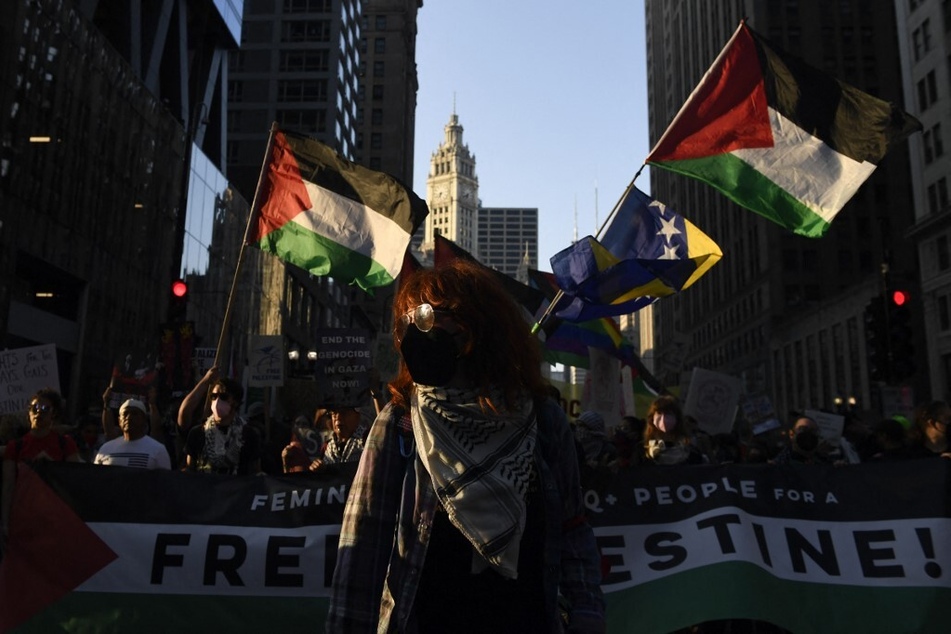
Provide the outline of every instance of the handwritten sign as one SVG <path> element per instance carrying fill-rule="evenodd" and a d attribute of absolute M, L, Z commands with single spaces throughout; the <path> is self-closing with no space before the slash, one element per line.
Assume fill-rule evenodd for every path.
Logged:
<path fill-rule="evenodd" d="M 0 414 L 25 412 L 33 394 L 42 388 L 60 389 L 56 352 L 54 343 L 38 346 L 0 351 Z"/>
<path fill-rule="evenodd" d="M 684 410 L 685 414 L 695 418 L 700 428 L 710 434 L 729 433 L 732 429 L 742 387 L 740 380 L 732 376 L 700 368 L 694 368 Z"/>
<path fill-rule="evenodd" d="M 317 332 L 317 346 L 314 367 L 314 375 L 317 385 L 317 390 L 324 402 L 331 402 L 338 405 L 347 405 L 360 406 L 365 401 L 369 386 L 369 372 L 372 365 L 371 352 L 371 338 L 368 331 L 357 329 L 322 329 Z"/>

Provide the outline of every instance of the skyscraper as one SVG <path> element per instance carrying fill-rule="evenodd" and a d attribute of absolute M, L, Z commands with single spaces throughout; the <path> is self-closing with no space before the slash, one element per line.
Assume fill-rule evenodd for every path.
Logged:
<path fill-rule="evenodd" d="M 0 328 L 2 348 L 55 344 L 60 386 L 70 406 L 70 417 L 97 399 L 118 355 L 145 348 L 157 349 L 160 324 L 167 318 L 171 282 L 186 266 L 208 268 L 211 238 L 241 206 L 239 200 L 209 193 L 208 180 L 219 186 L 216 193 L 228 190 L 220 175 L 224 130 L 223 102 L 226 52 L 236 47 L 241 31 L 241 3 L 207 0 L 163 5 L 106 0 L 92 3 L 40 1 L 7 3 L 0 31 L 0 134 L 4 140 L 0 162 Z M 190 235 L 204 240 L 204 258 L 191 259 Z M 197 163 L 206 183 L 187 177 Z M 187 196 L 183 184 L 187 181 L 195 196 Z"/>
<path fill-rule="evenodd" d="M 837 397 L 855 396 L 861 408 L 880 406 L 877 387 L 868 378 L 862 316 L 869 299 L 881 292 L 883 264 L 891 281 L 916 279 L 914 248 L 903 236 L 912 223 L 907 147 L 891 152 L 838 216 L 824 239 L 801 238 L 736 205 L 703 183 L 657 169 L 651 171 L 652 194 L 685 216 L 722 246 L 724 260 L 689 290 L 655 304 L 655 361 L 684 349 L 684 363 L 663 373 L 668 384 L 679 384 L 682 374 L 697 366 L 740 376 L 748 393 L 770 395 L 780 416 L 808 407 L 833 407 Z M 902 103 L 893 2 L 884 0 L 862 3 L 846 0 L 834 3 L 766 2 L 697 3 L 681 0 L 646 0 L 646 12 L 650 139 L 656 142 L 745 15 L 751 27 L 782 48 L 846 82 L 891 102 Z"/>

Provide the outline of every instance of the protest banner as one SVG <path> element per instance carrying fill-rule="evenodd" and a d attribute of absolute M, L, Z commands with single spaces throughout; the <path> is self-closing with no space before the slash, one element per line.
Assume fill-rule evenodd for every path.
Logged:
<path fill-rule="evenodd" d="M 55 344 L 44 345 L 4 350 L 0 351 L 0 415 L 4 414 L 25 413 L 31 398 L 38 390 L 45 388 L 60 390 Z"/>
<path fill-rule="evenodd" d="M 740 380 L 732 376 L 700 368 L 694 368 L 691 377 L 683 412 L 696 420 L 700 429 L 711 435 L 730 432 L 733 426 L 742 387 Z"/>
<path fill-rule="evenodd" d="M 944 630 L 951 617 L 951 510 L 948 506 L 951 460 L 920 460 L 839 467 L 814 465 L 739 465 L 622 469 L 602 489 L 585 491 L 586 507 L 607 572 L 603 580 L 609 632 L 668 632 L 715 619 L 751 619 L 770 622 L 792 631 L 852 631 L 877 634 Z M 117 632 L 161 628 L 174 632 L 267 631 L 279 614 L 282 630 L 319 631 L 325 619 L 344 501 L 356 465 L 343 465 L 314 473 L 267 476 L 230 477 L 66 463 L 42 463 L 33 470 L 22 465 L 14 500 L 8 553 L 0 566 L 0 631 L 41 632 L 107 627 Z"/>
<path fill-rule="evenodd" d="M 323 329 L 316 332 L 317 348 L 314 369 L 317 391 L 324 403 L 359 406 L 368 403 L 371 360 L 371 337 L 368 331 L 357 329 Z"/>
<path fill-rule="evenodd" d="M 255 387 L 270 387 L 284 385 L 284 349 L 282 335 L 249 335 L 248 358 L 248 386 Z"/>

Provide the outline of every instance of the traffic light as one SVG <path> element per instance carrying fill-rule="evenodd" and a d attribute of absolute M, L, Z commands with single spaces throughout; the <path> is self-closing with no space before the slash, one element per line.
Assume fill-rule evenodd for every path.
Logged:
<path fill-rule="evenodd" d="M 870 301 L 865 310 L 864 317 L 866 348 L 866 354 L 869 377 L 872 381 L 888 381 L 890 377 L 889 346 L 887 314 L 884 298 L 876 297 Z"/>
<path fill-rule="evenodd" d="M 915 373 L 916 368 L 912 326 L 911 325 L 910 292 L 903 290 L 894 290 L 889 294 L 888 311 L 889 343 L 890 347 L 892 364 L 892 378 L 897 381 L 907 378 Z"/>
<path fill-rule="evenodd" d="M 170 289 L 169 304 L 169 322 L 174 323 L 186 322 L 187 318 L 188 287 L 186 282 L 180 279 L 176 279 L 172 284 Z"/>

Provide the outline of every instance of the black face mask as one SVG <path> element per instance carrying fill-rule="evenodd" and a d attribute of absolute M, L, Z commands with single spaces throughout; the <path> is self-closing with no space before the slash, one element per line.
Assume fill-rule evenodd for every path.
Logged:
<path fill-rule="evenodd" d="M 819 435 L 814 431 L 807 429 L 796 434 L 794 440 L 796 447 L 803 452 L 810 452 L 815 450 L 819 443 Z"/>
<path fill-rule="evenodd" d="M 400 344 L 400 353 L 415 383 L 430 386 L 442 387 L 447 385 L 456 373 L 459 352 L 453 335 L 441 328 L 434 327 L 428 332 L 422 332 L 412 324 L 407 330 Z"/>

